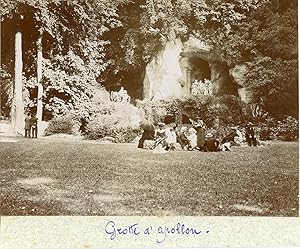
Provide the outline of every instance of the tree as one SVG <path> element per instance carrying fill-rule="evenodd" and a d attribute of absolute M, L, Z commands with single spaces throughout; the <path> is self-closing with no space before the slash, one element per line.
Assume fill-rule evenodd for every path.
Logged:
<path fill-rule="evenodd" d="M 110 43 L 101 39 L 102 35 L 109 30 L 121 26 L 116 10 L 118 6 L 127 2 L 123 0 L 117 1 L 95 0 L 74 2 L 75 1 L 32 1 L 26 0 L 10 1 L 8 0 L 1 3 L 1 20 L 4 24 L 4 32 L 8 40 L 12 37 L 16 16 L 20 15 L 24 15 L 24 20 L 21 24 L 22 28 L 26 29 L 24 40 L 24 67 L 27 80 L 27 87 L 30 89 L 31 97 L 38 100 L 38 113 L 41 114 L 41 95 L 42 91 L 36 88 L 41 89 L 41 50 L 48 61 L 45 65 L 44 71 L 50 70 L 54 67 L 59 68 L 62 79 L 66 75 L 72 77 L 75 72 L 69 72 L 66 68 L 50 65 L 56 63 L 58 57 L 61 64 L 68 64 L 67 60 L 71 58 L 66 55 L 73 54 L 78 57 L 80 62 L 73 60 L 73 64 L 77 64 L 80 68 L 82 60 L 86 69 L 86 74 L 79 75 L 86 78 L 78 78 L 77 81 L 90 82 L 92 87 L 95 87 L 95 81 L 105 69 L 110 62 L 104 61 L 105 54 L 104 47 Z M 12 72 L 11 53 L 4 52 L 4 61 L 7 66 L 9 72 Z M 3 53 L 8 46 L 6 47 L 2 48 Z M 38 33 L 42 28 L 43 34 Z M 37 77 L 37 81 L 30 80 Z M 53 82 L 46 79 L 42 81 Z M 83 91 L 84 87 L 77 90 Z M 65 88 L 62 84 L 61 89 Z"/>

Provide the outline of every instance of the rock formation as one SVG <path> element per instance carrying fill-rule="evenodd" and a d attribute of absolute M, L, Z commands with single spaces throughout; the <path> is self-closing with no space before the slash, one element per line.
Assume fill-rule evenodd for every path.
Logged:
<path fill-rule="evenodd" d="M 218 95 L 227 94 L 238 95 L 238 86 L 232 79 L 227 64 L 223 61 L 221 57 L 211 51 L 210 47 L 206 45 L 198 39 L 190 37 L 188 41 L 184 42 L 179 39 L 167 43 L 164 49 L 154 57 L 146 67 L 146 70 L 143 84 L 144 88 L 143 95 L 144 99 L 156 100 L 165 99 L 169 97 L 178 97 L 191 94 L 191 91 L 193 82 L 200 80 L 210 80 L 213 86 L 213 94 Z"/>
<path fill-rule="evenodd" d="M 250 103 L 252 101 L 253 97 L 253 93 L 251 89 L 251 88 L 248 87 L 246 81 L 246 74 L 248 70 L 248 68 L 246 64 L 238 64 L 229 70 L 229 73 L 232 78 L 237 85 L 238 89 L 238 93 L 241 100 L 246 103 Z"/>
<path fill-rule="evenodd" d="M 180 82 L 183 76 L 181 68 L 179 62 L 180 58 L 180 54 L 182 50 L 183 45 L 179 39 L 168 42 L 163 50 L 154 57 L 146 67 L 145 77 L 143 84 L 144 88 L 143 97 L 146 99 L 156 100 L 165 99 L 169 97 L 173 96 L 177 97 L 182 95 L 182 86 Z"/>

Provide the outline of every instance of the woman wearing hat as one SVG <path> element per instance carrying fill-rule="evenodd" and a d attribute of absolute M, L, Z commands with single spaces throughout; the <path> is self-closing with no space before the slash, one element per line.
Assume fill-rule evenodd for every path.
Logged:
<path fill-rule="evenodd" d="M 158 123 L 157 124 L 159 128 L 155 131 L 155 147 L 158 147 L 159 146 L 165 149 L 167 145 L 166 140 L 167 137 L 165 127 L 164 129 L 165 123 L 160 122 Z"/>
<path fill-rule="evenodd" d="M 207 133 L 204 146 L 206 151 L 209 152 L 214 152 L 218 151 L 219 143 L 220 142 L 216 139 L 214 137 L 212 133 Z"/>
<path fill-rule="evenodd" d="M 233 136 L 233 139 L 234 145 L 239 146 L 241 146 L 241 144 L 243 140 L 243 136 L 241 132 L 238 128 L 238 126 L 234 126 L 236 127 L 231 127 L 232 132 Z"/>

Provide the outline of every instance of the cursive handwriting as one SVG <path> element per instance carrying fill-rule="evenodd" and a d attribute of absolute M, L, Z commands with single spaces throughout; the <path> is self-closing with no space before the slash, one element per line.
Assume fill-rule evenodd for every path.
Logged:
<path fill-rule="evenodd" d="M 157 229 L 158 234 L 163 235 L 155 241 L 157 241 L 157 243 L 161 243 L 164 242 L 167 236 L 167 234 L 171 234 L 186 235 L 198 235 L 202 233 L 207 233 L 210 231 L 202 231 L 198 229 L 192 228 L 187 227 L 185 224 L 177 223 L 176 226 L 173 227 L 161 226 Z"/>
<path fill-rule="evenodd" d="M 125 228 L 120 228 L 116 227 L 115 223 L 112 221 L 110 221 L 106 224 L 105 231 L 109 236 L 110 234 L 110 239 L 113 240 L 115 239 L 117 235 L 124 235 L 128 234 L 133 235 L 139 235 L 140 233 L 138 230 L 138 224 L 136 223 Z"/>
<path fill-rule="evenodd" d="M 156 243 L 162 243 L 166 240 L 168 236 L 174 235 L 178 235 L 189 236 L 196 235 L 194 236 L 207 234 L 210 232 L 207 230 L 201 230 L 197 228 L 187 226 L 183 223 L 177 223 L 176 225 L 170 226 L 163 225 L 159 226 L 155 229 L 151 226 L 143 227 L 139 227 L 139 223 L 136 223 L 123 227 L 116 225 L 114 221 L 108 221 L 105 227 L 105 233 L 109 236 L 110 240 L 115 240 L 119 236 L 123 235 L 124 236 L 129 236 L 152 235 L 153 233 L 156 237 Z"/>

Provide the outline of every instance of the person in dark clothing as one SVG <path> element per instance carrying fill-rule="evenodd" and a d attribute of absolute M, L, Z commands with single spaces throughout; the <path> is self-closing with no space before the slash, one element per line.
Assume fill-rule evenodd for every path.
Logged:
<path fill-rule="evenodd" d="M 249 145 L 247 146 L 257 146 L 257 142 L 255 134 L 253 127 L 253 125 L 250 121 L 246 126 L 245 135 L 247 144 Z"/>
<path fill-rule="evenodd" d="M 80 122 L 81 124 L 79 129 L 81 133 L 81 134 L 85 135 L 86 133 L 86 127 L 88 123 L 86 118 L 81 118 Z"/>
<path fill-rule="evenodd" d="M 35 115 L 32 115 L 32 117 L 30 119 L 32 134 L 32 138 L 37 138 L 38 120 Z"/>
<path fill-rule="evenodd" d="M 138 144 L 138 148 L 143 148 L 144 146 L 144 141 L 147 140 L 154 140 L 155 132 L 155 128 L 151 121 L 145 121 L 141 126 L 143 130 L 143 133 L 141 139 L 140 139 Z"/>
<path fill-rule="evenodd" d="M 185 127 L 183 127 L 178 131 L 177 132 L 177 142 L 181 145 L 182 149 L 187 148 L 189 144 L 189 142 L 185 134 L 185 133 L 187 129 L 187 127 L 183 126 Z"/>
<path fill-rule="evenodd" d="M 193 124 L 194 128 L 196 129 L 197 135 L 197 148 L 201 151 L 205 151 L 205 145 L 204 147 L 205 141 L 205 126 L 203 120 L 202 120 L 199 118 L 197 118 L 197 122 Z"/>
<path fill-rule="evenodd" d="M 30 119 L 31 120 L 30 114 L 28 113 L 25 118 L 25 137 L 30 137 L 31 123 Z"/>
<path fill-rule="evenodd" d="M 210 152 L 214 152 L 218 151 L 219 146 L 219 142 L 218 140 L 214 138 L 213 134 L 209 133 L 206 136 L 205 143 L 204 145 L 205 151 Z"/>

